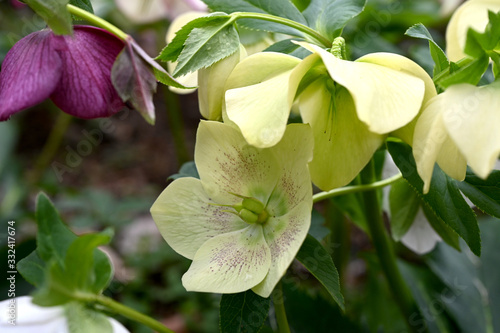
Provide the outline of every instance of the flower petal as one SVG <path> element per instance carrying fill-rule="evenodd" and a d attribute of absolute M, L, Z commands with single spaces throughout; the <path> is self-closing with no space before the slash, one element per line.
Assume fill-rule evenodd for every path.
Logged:
<path fill-rule="evenodd" d="M 420 208 L 415 219 L 413 223 L 410 227 L 405 235 L 401 238 L 401 242 L 410 249 L 415 252 L 419 254 L 424 254 L 430 252 L 435 246 L 438 242 L 442 241 L 441 237 L 434 230 L 427 220 L 423 212 L 422 208 Z"/>
<path fill-rule="evenodd" d="M 271 197 L 268 202 L 266 208 L 269 214 L 276 216 L 284 215 L 301 203 L 305 202 L 309 202 L 312 210 L 312 192 L 311 179 L 308 167 L 308 163 L 312 158 L 314 141 L 310 126 L 302 124 L 289 124 L 282 139 L 276 146 L 271 148 L 280 166 L 280 175 L 278 181 Z"/>
<path fill-rule="evenodd" d="M 443 93 L 443 103 L 446 110 L 443 115 L 444 124 L 449 134 L 460 150 L 475 173 L 482 178 L 487 178 L 490 172 L 492 171 L 500 153 L 500 131 L 498 130 L 500 125 L 500 82 L 495 82 L 487 86 L 478 87 L 467 84 L 454 85 Z"/>
<path fill-rule="evenodd" d="M 144 23 L 153 22 L 158 20 L 167 16 L 168 12 L 167 2 L 163 0 L 150 0 L 146 1 L 138 0 L 115 0 L 118 8 L 127 18 L 136 23 Z"/>
<path fill-rule="evenodd" d="M 188 177 L 175 180 L 162 192 L 153 205 L 151 209 L 151 213 L 157 225 L 160 232 L 169 245 L 178 253 L 190 259 L 194 258 L 196 252 L 201 245 L 208 240 L 216 236 L 244 228 L 248 225 L 235 215 L 224 211 L 228 209 L 227 207 L 217 206 L 215 201 L 211 200 L 204 190 L 200 180 Z"/>
<path fill-rule="evenodd" d="M 283 276 L 299 250 L 308 232 L 310 226 L 312 202 L 302 202 L 287 214 L 283 216 L 270 218 L 263 226 L 265 238 L 271 252 L 271 264 L 269 272 L 263 281 L 252 289 L 254 292 L 263 297 L 268 297 L 276 285 Z"/>
<path fill-rule="evenodd" d="M 452 177 L 458 180 L 464 180 L 466 171 L 466 161 L 449 135 L 443 123 L 443 112 L 447 106 L 448 101 L 445 94 L 440 94 L 431 100 L 426 106 L 422 114 L 418 120 L 415 128 L 413 144 L 413 152 L 415 159 L 418 173 L 424 182 L 424 193 L 429 192 L 430 184 L 435 164 L 437 161 L 442 170 Z"/>
<path fill-rule="evenodd" d="M 500 11 L 500 3 L 495 0 L 476 0 L 472 1 L 468 0 L 455 11 L 450 20 L 446 32 L 446 52 L 449 59 L 455 62 L 466 56 L 464 52 L 468 28 L 472 28 L 479 32 L 484 32 L 489 21 L 488 14 L 488 9 L 496 13 L 496 12 Z"/>
<path fill-rule="evenodd" d="M 331 79 L 327 78 L 321 78 L 310 84 L 299 98 L 299 105 L 303 121 L 310 124 L 313 130 L 315 145 L 313 159 L 309 166 L 313 183 L 323 190 L 328 190 L 345 185 L 352 181 L 369 161 L 377 149 L 383 142 L 384 136 L 370 132 L 365 124 L 357 118 L 355 107 L 351 96 L 347 90 L 339 86 L 335 90 L 336 97 L 328 90 L 327 85 Z"/>
<path fill-rule="evenodd" d="M 423 112 L 423 107 L 429 100 L 437 95 L 437 92 L 433 80 L 425 70 L 413 61 L 405 57 L 396 54 L 386 53 L 371 53 L 356 60 L 358 61 L 376 64 L 409 74 L 422 79 L 425 85 L 425 93 L 419 113 Z M 411 122 L 391 133 L 391 135 L 399 138 L 411 145 L 413 141 L 413 135 L 415 126 L 419 116 L 415 116 Z"/>
<path fill-rule="evenodd" d="M 198 81 L 199 85 L 198 92 L 198 97 L 200 112 L 203 117 L 210 120 L 219 120 L 222 116 L 222 106 L 224 102 L 224 87 L 227 79 L 236 65 L 244 58 L 246 57 L 246 49 L 240 44 L 239 50 L 228 57 L 217 62 L 207 68 L 205 68 L 198 70 Z"/>
<path fill-rule="evenodd" d="M 51 97 L 55 104 L 65 112 L 78 117 L 87 119 L 110 116 L 122 109 L 124 104 L 113 86 L 111 79 L 111 70 L 115 60 L 124 47 L 124 43 L 113 35 L 102 29 L 86 26 L 74 26 L 74 36 L 62 36 L 67 47 L 59 52 L 63 62 L 63 73 L 59 83 Z"/>
<path fill-rule="evenodd" d="M 299 80 L 291 80 L 291 75 L 294 68 L 300 63 L 300 59 L 285 54 L 270 52 L 264 52 L 252 55 L 242 61 L 236 66 L 226 82 L 225 109 L 228 118 L 240 128 L 245 138 L 250 144 L 260 148 L 270 147 L 276 144 L 282 137 L 285 131 L 287 121 Z"/>
<path fill-rule="evenodd" d="M 304 43 L 298 43 L 302 46 L 320 55 L 332 79 L 346 88 L 351 94 L 356 106 L 356 111 L 359 119 L 369 126 L 370 131 L 380 134 L 385 134 L 395 130 L 409 123 L 418 113 L 422 104 L 425 91 L 424 82 L 418 77 L 380 65 L 359 61 L 354 62 L 338 59 L 334 55 L 315 45 Z"/>
<path fill-rule="evenodd" d="M 189 269 L 182 278 L 182 282 L 187 291 L 192 291 L 222 293 L 235 293 L 245 291 L 255 286 L 265 278 L 271 264 L 271 253 L 264 237 L 262 227 L 258 225 L 252 225 L 242 230 L 217 236 L 204 243 L 197 252 Z"/>
<path fill-rule="evenodd" d="M 247 144 L 240 131 L 230 125 L 222 123 L 209 121 L 202 121 L 199 126 L 197 135 L 195 151 L 195 160 L 202 183 L 207 193 L 214 201 L 229 204 L 241 202 L 241 198 L 237 198 L 234 194 L 253 197 L 264 203 L 267 202 L 276 184 L 280 172 L 278 162 L 269 149 L 258 149 Z"/>
<path fill-rule="evenodd" d="M 53 34 L 51 30 L 45 29 L 34 33 L 25 37 L 15 44 L 5 57 L 0 74 L 0 120 L 6 120 L 13 114 L 29 107 L 36 105 L 49 97 L 56 87 L 62 75 L 62 64 L 61 59 L 55 48 L 53 41 Z"/>

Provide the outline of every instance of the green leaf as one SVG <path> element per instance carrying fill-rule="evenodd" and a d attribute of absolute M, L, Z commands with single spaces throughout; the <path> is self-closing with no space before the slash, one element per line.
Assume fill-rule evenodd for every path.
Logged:
<path fill-rule="evenodd" d="M 466 44 L 463 52 L 475 58 L 480 58 L 486 53 L 494 51 L 500 42 L 500 13 L 495 13 L 491 11 L 488 11 L 489 22 L 485 29 L 483 33 L 478 32 L 469 27 L 467 34 Z"/>
<path fill-rule="evenodd" d="M 90 332 L 109 333 L 113 333 L 113 328 L 108 318 L 103 314 L 88 308 L 81 303 L 73 302 L 65 305 L 65 314 L 67 321 L 68 329 L 69 333 L 85 333 Z"/>
<path fill-rule="evenodd" d="M 250 12 L 270 14 L 276 16 L 286 18 L 302 24 L 307 25 L 307 21 L 297 8 L 288 0 L 275 0 L 271 1 L 253 0 L 203 0 L 211 10 L 229 13 L 238 12 Z M 283 33 L 285 34 L 297 36 L 302 36 L 302 33 L 290 27 L 276 23 L 261 20 L 247 19 L 238 20 L 238 24 L 252 29 Z"/>
<path fill-rule="evenodd" d="M 184 163 L 177 174 L 174 174 L 169 177 L 168 180 L 173 180 L 185 177 L 191 177 L 199 179 L 200 178 L 194 161 L 191 161 Z"/>
<path fill-rule="evenodd" d="M 56 260 L 53 260 L 47 264 L 45 272 L 44 283 L 33 295 L 33 303 L 42 306 L 48 306 L 46 307 L 63 305 L 72 301 L 75 290 L 69 285 L 62 267 Z"/>
<path fill-rule="evenodd" d="M 483 241 L 483 254 L 480 259 L 465 248 L 462 254 L 440 244 L 430 255 L 426 256 L 426 262 L 430 268 L 441 280 L 447 287 L 440 292 L 440 306 L 455 320 L 457 328 L 453 331 L 462 332 L 473 332 L 478 333 L 497 332 L 500 327 L 500 304 L 500 259 L 498 253 L 498 236 L 500 232 L 500 220 L 492 218 L 482 220 L 480 224 Z"/>
<path fill-rule="evenodd" d="M 95 234 L 86 234 L 76 239 L 69 248 L 65 260 L 65 274 L 64 278 L 67 285 L 76 290 L 100 292 L 102 286 L 99 286 L 96 291 L 95 284 L 97 277 L 94 270 L 94 257 L 98 256 L 97 247 L 103 245 L 108 244 L 111 240 L 113 233 L 111 229 L 106 229 L 105 231 Z M 99 279 L 109 280 L 111 274 L 110 270 L 106 272 L 100 268 L 99 273 L 101 274 L 106 273 L 105 277 L 99 277 Z"/>
<path fill-rule="evenodd" d="M 38 255 L 36 251 L 34 251 L 26 257 L 20 260 L 17 264 L 17 268 L 18 272 L 22 275 L 25 280 L 36 287 L 41 287 L 44 282 L 45 272 L 45 268 L 46 264 Z"/>
<path fill-rule="evenodd" d="M 426 205 L 427 204 L 422 203 L 421 207 L 422 207 L 425 216 L 432 227 L 436 233 L 440 236 L 443 241 L 458 251 L 461 251 L 458 234 L 452 229 L 440 218 L 436 214 L 431 208 Z"/>
<path fill-rule="evenodd" d="M 262 52 L 277 52 L 291 55 L 301 59 L 303 59 L 312 53 L 311 52 L 297 44 L 291 41 L 296 41 L 299 39 L 286 39 L 273 44 L 264 50 Z"/>
<path fill-rule="evenodd" d="M 67 251 L 71 244 L 77 237 L 61 220 L 55 208 L 49 198 L 44 193 L 40 193 L 37 198 L 36 217 L 38 226 L 37 241 L 37 253 L 42 260 L 47 263 L 54 259 L 61 267 L 64 265 L 64 261 Z"/>
<path fill-rule="evenodd" d="M 223 13 L 212 13 L 212 14 L 195 19 L 191 21 L 182 27 L 176 34 L 173 40 L 162 50 L 160 54 L 156 59 L 164 62 L 171 61 L 176 61 L 181 53 L 184 47 L 186 41 L 190 34 L 193 29 L 203 27 L 209 24 L 225 24 L 230 20 L 230 16 Z"/>
<path fill-rule="evenodd" d="M 220 23 L 214 24 L 212 22 L 202 28 L 194 28 L 191 32 L 186 40 L 185 46 L 179 56 L 177 65 L 173 73 L 174 77 L 178 77 L 208 66 L 233 54 L 239 49 L 239 39 L 238 34 L 232 22 L 229 20 L 221 24 Z"/>
<path fill-rule="evenodd" d="M 500 171 L 494 170 L 485 181 L 477 176 L 469 169 L 464 181 L 457 184 L 459 188 L 479 209 L 488 214 L 495 217 L 500 218 Z"/>
<path fill-rule="evenodd" d="M 245 292 L 233 294 L 223 294 L 221 299 L 220 308 L 220 333 L 257 333 L 263 326 L 267 318 L 270 305 L 270 299 L 260 297 L 250 290 Z"/>
<path fill-rule="evenodd" d="M 474 59 L 468 57 L 461 60 L 456 63 L 452 63 L 450 67 L 434 78 L 435 83 L 443 89 L 445 89 L 452 85 L 463 83 L 468 83 L 473 85 L 477 85 L 487 68 L 488 68 L 489 60 L 488 56 L 483 55 L 483 57 Z"/>
<path fill-rule="evenodd" d="M 425 196 L 423 193 L 423 182 L 417 173 L 415 161 L 413 157 L 411 147 L 403 143 L 395 142 L 388 142 L 387 145 L 393 159 L 407 181 L 418 193 L 423 202 L 436 214 L 436 217 L 440 219 L 449 226 L 463 238 L 474 253 L 479 256 L 481 252 L 481 242 L 477 220 L 472 210 L 462 196 L 458 188 L 457 182 L 448 176 L 436 165 L 434 171 L 429 192 Z"/>
<path fill-rule="evenodd" d="M 402 179 L 392 185 L 390 190 L 389 197 L 391 216 L 390 227 L 391 225 L 391 233 L 394 240 L 399 241 L 407 232 L 410 227 L 411 227 L 420 207 L 420 199 L 414 189 L 410 186 L 406 180 Z"/>
<path fill-rule="evenodd" d="M 60 35 L 72 34 L 72 22 L 71 17 L 66 7 L 68 0 L 26 0 L 26 3 L 39 15 L 45 20 L 49 27 L 53 30 L 55 34 Z"/>
<path fill-rule="evenodd" d="M 341 35 L 343 29 L 349 21 L 363 11 L 366 1 L 367 0 L 336 0 L 332 1 L 323 2 L 323 7 L 321 10 L 313 27 L 317 29 L 324 36 L 332 40 Z"/>
<path fill-rule="evenodd" d="M 92 5 L 90 0 L 70 0 L 69 3 L 73 5 L 91 13 L 94 13 Z"/>
<path fill-rule="evenodd" d="M 440 47 L 434 40 L 431 35 L 427 29 L 423 24 L 419 23 L 409 28 L 405 33 L 407 35 L 415 38 L 419 38 L 424 39 L 429 41 L 430 54 L 435 64 L 433 72 L 434 77 L 443 71 L 450 67 L 450 63 L 444 51 Z"/>
<path fill-rule="evenodd" d="M 321 284 L 325 287 L 332 297 L 343 311 L 345 310 L 344 299 L 340 290 L 339 277 L 338 272 L 329 253 L 324 248 L 315 238 L 308 234 L 296 257 L 309 271 L 312 275 L 316 277 Z"/>

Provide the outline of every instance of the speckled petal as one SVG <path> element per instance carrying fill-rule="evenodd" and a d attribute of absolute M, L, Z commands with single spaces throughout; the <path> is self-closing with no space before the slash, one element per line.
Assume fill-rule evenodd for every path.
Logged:
<path fill-rule="evenodd" d="M 336 97 L 332 97 L 331 93 L 327 88 L 329 78 L 320 78 L 311 84 L 299 97 L 299 106 L 303 121 L 310 124 L 313 130 L 315 146 L 313 159 L 309 166 L 313 183 L 323 190 L 328 190 L 345 185 L 352 181 L 369 161 L 377 149 L 383 142 L 384 136 L 370 132 L 365 124 L 357 118 L 354 103 L 349 93 L 345 88 L 338 86 L 336 90 Z M 332 102 L 337 106 L 335 111 Z"/>
<path fill-rule="evenodd" d="M 320 55 L 332 79 L 347 89 L 351 94 L 356 106 L 356 111 L 359 119 L 368 125 L 370 131 L 380 134 L 385 134 L 393 131 L 409 123 L 418 113 L 421 107 L 425 91 L 424 82 L 419 78 L 401 71 L 375 64 L 361 61 L 349 61 L 338 59 L 334 55 L 315 45 L 304 43 L 298 44 Z"/>
<path fill-rule="evenodd" d="M 444 107 L 446 108 L 443 115 L 444 124 L 449 134 L 460 150 L 475 173 L 482 178 L 487 178 L 490 172 L 492 171 L 500 153 L 500 82 L 495 82 L 486 86 L 478 87 L 467 84 L 454 85 L 442 94 Z"/>
<path fill-rule="evenodd" d="M 268 274 L 271 263 L 271 253 L 264 237 L 262 227 L 258 225 L 252 225 L 242 230 L 217 236 L 205 242 L 197 252 L 189 269 L 182 278 L 182 282 L 187 291 L 222 293 L 234 293 L 246 291 L 261 282 Z"/>
<path fill-rule="evenodd" d="M 278 216 L 284 215 L 301 203 L 305 202 L 309 202 L 312 210 L 312 192 L 311 179 L 307 164 L 312 158 L 314 141 L 311 129 L 309 125 L 299 124 L 291 124 L 287 126 L 286 131 L 281 141 L 275 146 L 271 148 L 277 160 L 280 164 L 280 175 L 276 186 L 266 208 L 271 215 Z"/>
<path fill-rule="evenodd" d="M 57 86 L 62 74 L 61 59 L 55 48 L 52 31 L 45 29 L 31 34 L 25 37 L 15 44 L 7 54 L 3 62 L 0 74 L 0 120 L 6 120 L 13 114 L 35 105 L 48 98 Z"/>
<path fill-rule="evenodd" d="M 269 272 L 263 281 L 252 289 L 254 292 L 263 297 L 268 297 L 276 285 L 283 276 L 299 250 L 309 230 L 311 218 L 311 202 L 304 202 L 297 205 L 294 209 L 284 216 L 270 218 L 264 225 L 264 235 L 271 252 L 271 258 L 272 260 Z"/>
<path fill-rule="evenodd" d="M 460 180 L 464 180 L 466 169 L 466 161 L 449 135 L 443 123 L 443 112 L 447 106 L 446 94 L 441 94 L 432 99 L 426 106 L 416 125 L 414 134 L 413 147 L 413 152 L 417 166 L 417 170 L 424 183 L 424 193 L 429 192 L 430 184 L 435 164 L 437 161 L 442 170 L 453 178 Z"/>
<path fill-rule="evenodd" d="M 195 160 L 202 183 L 206 191 L 214 201 L 230 204 L 242 201 L 233 194 L 253 197 L 265 203 L 273 191 L 279 176 L 279 165 L 272 153 L 269 149 L 259 149 L 249 145 L 245 140 L 239 130 L 227 124 L 209 121 L 202 121 L 199 126 L 197 136 L 195 150 Z"/>
<path fill-rule="evenodd" d="M 124 47 L 124 43 L 113 35 L 102 29 L 86 26 L 74 26 L 74 36 L 63 36 L 67 47 L 59 53 L 63 63 L 63 73 L 59 83 L 51 97 L 55 104 L 65 112 L 75 116 L 86 119 L 110 116 L 124 108 L 124 104 L 113 86 L 111 79 L 111 70 L 115 60 Z"/>
<path fill-rule="evenodd" d="M 270 52 L 263 52 L 247 57 L 236 66 L 226 82 L 225 109 L 228 118 L 240 128 L 246 140 L 252 145 L 262 148 L 270 147 L 276 144 L 283 136 L 297 86 L 300 80 L 291 80 L 291 75 L 294 68 L 300 63 L 300 59 L 285 54 Z"/>
<path fill-rule="evenodd" d="M 203 243 L 216 236 L 244 228 L 248 225 L 235 215 L 224 211 L 230 208 L 217 205 L 205 192 L 201 184 L 200 180 L 188 177 L 176 180 L 165 189 L 152 206 L 151 213 L 157 225 L 160 232 L 169 245 L 178 253 L 190 259 L 194 258 L 196 252 Z"/>

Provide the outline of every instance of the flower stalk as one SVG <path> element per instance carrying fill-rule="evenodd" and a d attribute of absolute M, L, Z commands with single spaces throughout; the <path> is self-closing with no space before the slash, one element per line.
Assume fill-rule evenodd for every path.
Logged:
<path fill-rule="evenodd" d="M 421 317 L 420 311 L 415 303 L 411 294 L 405 283 L 397 265 L 396 256 L 388 235 L 385 229 L 378 197 L 376 190 L 372 189 L 363 193 L 366 218 L 369 230 L 376 252 L 381 264 L 382 270 L 388 282 L 389 288 L 401 312 L 405 319 L 410 332 L 420 332 L 412 323 L 416 316 Z M 361 171 L 361 179 L 363 183 L 372 183 L 375 177 L 374 163 L 372 159 L 367 166 Z"/>
<path fill-rule="evenodd" d="M 74 15 L 86 20 L 91 23 L 108 31 L 116 36 L 122 40 L 126 42 L 129 36 L 127 34 L 117 27 L 103 19 L 91 13 L 73 5 L 69 4 L 67 6 L 68 12 Z"/>

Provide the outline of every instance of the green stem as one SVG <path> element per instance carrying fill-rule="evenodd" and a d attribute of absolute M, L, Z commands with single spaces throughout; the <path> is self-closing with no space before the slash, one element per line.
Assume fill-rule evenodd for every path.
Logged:
<path fill-rule="evenodd" d="M 320 43 L 325 47 L 330 48 L 332 45 L 332 41 L 322 35 L 315 30 L 311 28 L 299 23 L 292 20 L 268 14 L 261 13 L 245 12 L 235 12 L 230 15 L 236 19 L 255 19 L 267 21 L 289 26 L 310 36 Z"/>
<path fill-rule="evenodd" d="M 351 193 L 371 191 L 377 189 L 382 188 L 391 184 L 397 181 L 403 177 L 401 173 L 386 179 L 372 183 L 360 185 L 347 186 L 326 192 L 321 192 L 313 195 L 313 204 L 318 202 L 332 197 L 339 196 Z"/>
<path fill-rule="evenodd" d="M 163 86 L 165 97 L 167 116 L 171 133 L 172 133 L 174 144 L 175 149 L 179 166 L 182 166 L 182 164 L 190 160 L 190 155 L 188 150 L 186 146 L 186 142 L 184 134 L 184 123 L 182 117 L 182 111 L 180 106 L 179 99 L 178 95 L 173 93 L 165 86 Z"/>
<path fill-rule="evenodd" d="M 277 322 L 278 326 L 278 333 L 290 333 L 290 328 L 288 322 L 285 308 L 284 304 L 284 300 L 282 287 L 281 280 L 275 288 L 272 295 L 275 312 Z"/>
<path fill-rule="evenodd" d="M 415 316 L 421 317 L 420 313 L 408 288 L 405 283 L 397 265 L 396 257 L 388 234 L 385 229 L 377 191 L 373 190 L 364 192 L 363 196 L 368 226 L 375 249 L 380 261 L 383 272 L 388 282 L 390 290 L 404 317 L 411 332 L 415 332 L 419 331 L 411 322 L 415 320 Z M 375 172 L 373 159 L 361 173 L 361 179 L 363 183 L 371 183 L 375 178 Z"/>
<path fill-rule="evenodd" d="M 89 22 L 94 24 L 108 31 L 124 41 L 128 40 L 128 34 L 127 34 L 117 27 L 113 25 L 105 20 L 91 13 L 73 5 L 69 4 L 67 6 L 69 13 L 84 19 Z"/>
<path fill-rule="evenodd" d="M 33 184 L 37 184 L 40 180 L 44 172 L 49 164 L 53 159 L 59 148 L 66 132 L 73 118 L 73 117 L 63 112 L 59 112 L 59 114 L 54 125 L 44 146 L 38 158 L 35 162 L 33 171 L 30 176 L 30 182 Z"/>
<path fill-rule="evenodd" d="M 105 307 L 111 310 L 116 313 L 124 316 L 135 321 L 145 325 L 146 326 L 159 333 L 173 333 L 175 332 L 169 329 L 161 323 L 154 319 L 135 310 L 115 301 L 112 299 L 102 295 L 93 295 L 86 301 L 92 301 Z"/>

